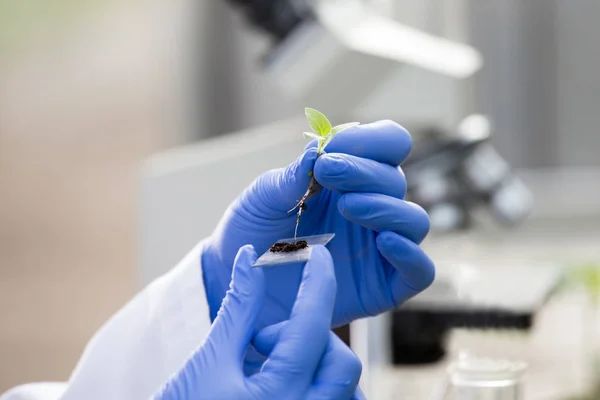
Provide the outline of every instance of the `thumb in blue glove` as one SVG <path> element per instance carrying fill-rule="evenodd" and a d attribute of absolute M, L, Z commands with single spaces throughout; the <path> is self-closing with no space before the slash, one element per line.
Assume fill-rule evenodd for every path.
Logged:
<path fill-rule="evenodd" d="M 335 399 L 360 398 L 360 392 L 355 393 L 361 370 L 360 363 L 354 354 L 330 333 L 331 320 L 336 296 L 336 283 L 332 259 L 325 247 L 313 247 L 311 259 L 305 266 L 298 294 L 289 319 L 282 325 L 260 335 L 255 335 L 257 321 L 260 314 L 265 294 L 264 270 L 250 267 L 256 259 L 256 253 L 250 245 L 239 250 L 234 265 L 233 277 L 228 291 L 206 339 L 181 369 L 154 398 L 166 400 L 217 399 L 316 399 L 325 397 Z M 246 376 L 243 371 L 243 358 L 254 337 L 268 357 L 261 370 L 252 376 Z"/>

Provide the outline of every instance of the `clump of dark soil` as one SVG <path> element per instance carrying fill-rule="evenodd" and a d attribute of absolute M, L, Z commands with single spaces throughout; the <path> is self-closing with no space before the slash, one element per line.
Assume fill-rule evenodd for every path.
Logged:
<path fill-rule="evenodd" d="M 278 242 L 270 247 L 270 252 L 276 253 L 281 252 L 286 253 L 293 252 L 304 249 L 308 247 L 307 241 L 303 240 L 299 240 L 291 243 L 285 242 Z"/>

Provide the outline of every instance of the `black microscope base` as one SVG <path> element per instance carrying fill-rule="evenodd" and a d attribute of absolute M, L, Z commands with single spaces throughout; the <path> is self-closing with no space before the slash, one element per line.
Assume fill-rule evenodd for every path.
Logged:
<path fill-rule="evenodd" d="M 498 310 L 463 310 L 441 311 L 400 309 L 392 312 L 391 331 L 391 338 L 392 360 L 395 365 L 410 365 L 435 363 L 443 359 L 446 353 L 446 340 L 450 328 L 504 329 L 529 330 L 533 323 L 533 315 L 526 313 L 515 313 Z"/>

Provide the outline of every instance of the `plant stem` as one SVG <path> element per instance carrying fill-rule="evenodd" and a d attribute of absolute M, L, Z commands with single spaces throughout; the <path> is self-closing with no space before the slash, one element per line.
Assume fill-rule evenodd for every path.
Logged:
<path fill-rule="evenodd" d="M 301 217 L 302 212 L 305 208 L 305 202 L 311 197 L 319 193 L 322 188 L 322 186 L 318 183 L 314 177 L 314 172 L 312 169 L 309 173 L 309 176 L 311 176 L 311 180 L 309 186 L 307 190 L 302 197 L 292 209 L 287 212 L 290 213 L 298 208 L 296 224 L 294 234 L 294 241 L 297 241 L 297 233 Z M 328 135 L 318 142 L 317 155 L 317 159 L 323 154 L 326 142 L 328 142 L 329 136 L 334 134 L 330 131 Z"/>

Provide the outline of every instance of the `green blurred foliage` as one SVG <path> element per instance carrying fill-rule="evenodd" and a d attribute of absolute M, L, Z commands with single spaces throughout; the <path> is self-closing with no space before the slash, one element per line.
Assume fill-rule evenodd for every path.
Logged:
<path fill-rule="evenodd" d="M 593 262 L 574 265 L 570 267 L 563 283 L 563 289 L 578 288 L 583 288 L 589 296 L 591 300 L 596 303 L 600 303 L 600 263 Z"/>
<path fill-rule="evenodd" d="M 588 293 L 596 302 L 600 300 L 600 264 L 594 263 L 582 265 L 576 268 L 573 273 L 573 277 L 575 281 L 580 283 L 585 288 Z"/>
<path fill-rule="evenodd" d="M 563 285 L 563 289 L 578 288 L 583 288 L 588 296 L 595 306 L 600 305 L 600 263 L 590 262 L 574 265 L 570 268 Z M 579 396 L 574 396 L 563 399 L 566 400 L 600 400 L 600 360 L 597 354 L 591 354 L 592 362 L 591 368 L 593 368 L 595 380 L 590 387 L 589 392 Z"/>

